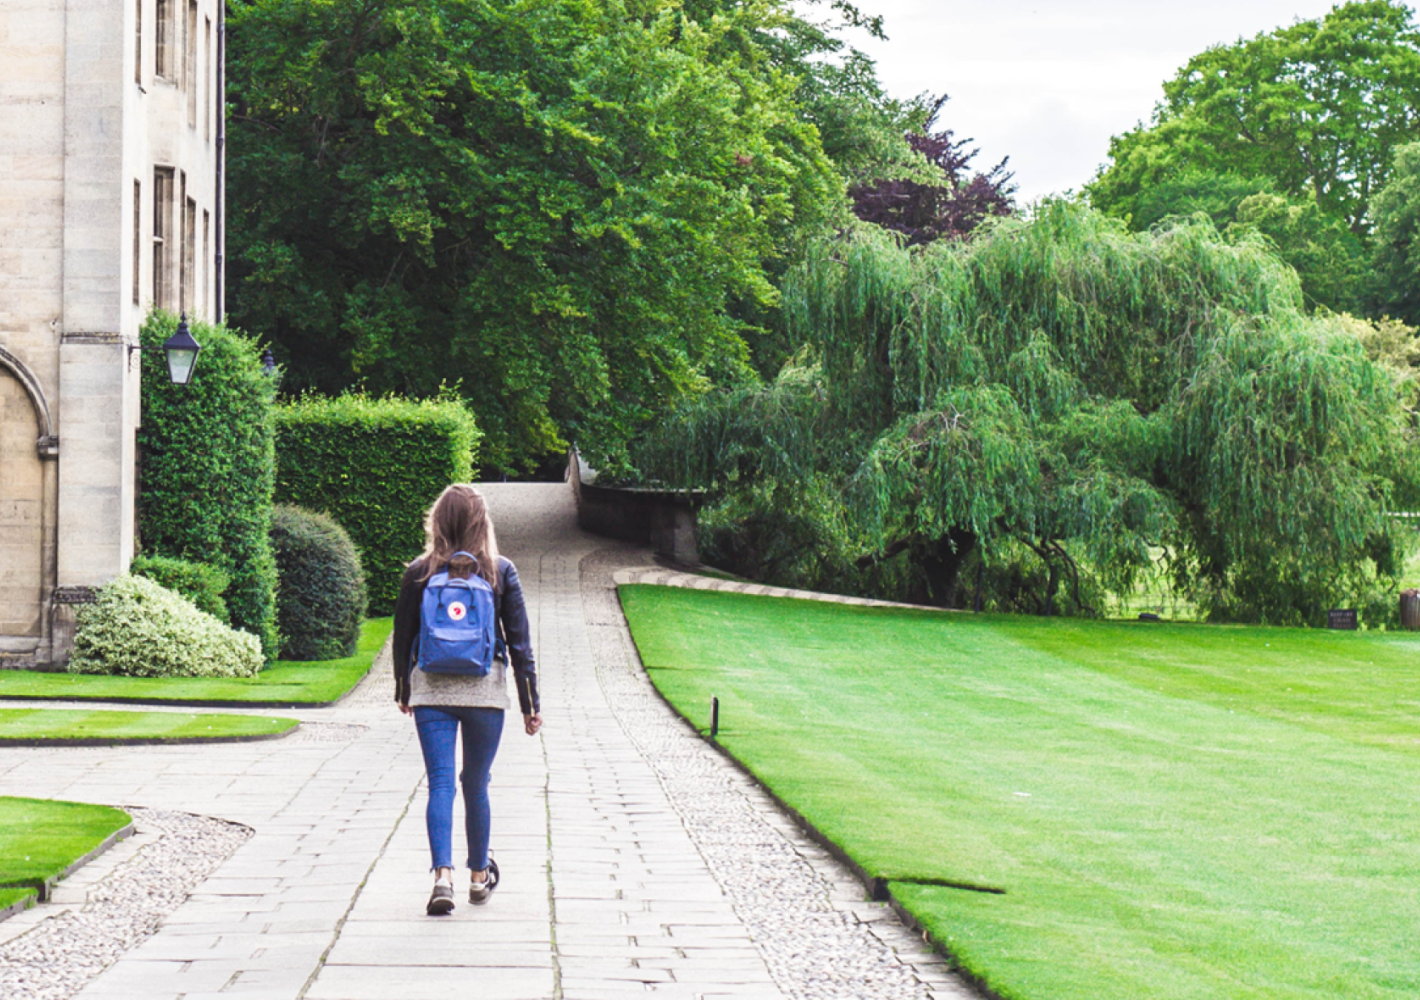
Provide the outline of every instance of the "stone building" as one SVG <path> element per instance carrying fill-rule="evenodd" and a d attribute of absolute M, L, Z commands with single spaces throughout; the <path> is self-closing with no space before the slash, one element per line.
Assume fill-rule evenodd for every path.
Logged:
<path fill-rule="evenodd" d="M 127 569 L 135 548 L 135 432 L 139 418 L 140 364 L 162 364 L 161 356 L 135 350 L 139 325 L 154 306 L 210 319 L 222 316 L 222 22 L 217 0 L 0 0 L 0 667 L 62 662 L 72 639 L 72 605 L 88 598 L 93 588 Z"/>

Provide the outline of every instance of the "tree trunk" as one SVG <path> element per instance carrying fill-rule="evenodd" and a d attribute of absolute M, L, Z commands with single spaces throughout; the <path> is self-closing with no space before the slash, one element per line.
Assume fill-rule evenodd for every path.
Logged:
<path fill-rule="evenodd" d="M 923 572 L 926 579 L 925 603 L 944 608 L 951 608 L 956 606 L 960 568 L 976 548 L 976 536 L 968 530 L 954 528 L 945 536 L 928 545 L 915 560 Z"/>

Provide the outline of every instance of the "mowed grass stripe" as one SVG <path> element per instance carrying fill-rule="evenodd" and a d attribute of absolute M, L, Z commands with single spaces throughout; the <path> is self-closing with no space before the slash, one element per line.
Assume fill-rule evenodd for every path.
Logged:
<path fill-rule="evenodd" d="M 943 880 L 1004 888 L 1001 896 L 897 882 L 893 892 L 992 989 L 1011 998 L 1398 997 L 1420 994 L 1420 910 L 1415 873 L 1420 870 L 1420 757 L 1408 739 L 1403 702 L 1416 692 L 1415 641 L 1402 636 L 1053 621 L 861 608 L 731 594 L 638 586 L 621 589 L 634 637 L 655 683 L 692 720 L 707 727 L 710 697 L 721 699 L 721 743 L 870 873 L 898 879 Z"/>
<path fill-rule="evenodd" d="M 22 670 L 0 670 L 0 698 L 115 701 L 132 700 L 180 703 L 218 703 L 272 705 L 318 705 L 333 702 L 351 690 L 368 672 L 375 657 L 392 631 L 392 618 L 368 619 L 363 625 L 355 656 L 327 661 L 275 661 L 252 678 L 155 678 L 78 674 Z"/>
<path fill-rule="evenodd" d="M 0 746 L 6 742 L 133 741 L 249 739 L 275 736 L 288 732 L 299 723 L 295 719 L 219 713 L 195 714 L 176 712 L 140 712 L 105 710 L 34 709 L 0 709 Z"/>
<path fill-rule="evenodd" d="M 26 896 L 26 888 L 56 877 L 77 860 L 99 847 L 107 838 L 129 824 L 131 818 L 122 810 L 94 804 L 14 797 L 0 797 L 0 885 L 10 890 L 0 900 L 2 906 Z"/>

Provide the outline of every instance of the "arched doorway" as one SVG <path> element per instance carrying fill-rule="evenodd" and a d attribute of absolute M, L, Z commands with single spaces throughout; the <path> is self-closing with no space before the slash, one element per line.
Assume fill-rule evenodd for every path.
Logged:
<path fill-rule="evenodd" d="M 45 608 L 47 595 L 46 496 L 45 441 L 50 440 L 47 408 L 27 372 L 8 352 L 0 352 L 0 661 L 27 663 L 43 658 L 46 635 Z"/>

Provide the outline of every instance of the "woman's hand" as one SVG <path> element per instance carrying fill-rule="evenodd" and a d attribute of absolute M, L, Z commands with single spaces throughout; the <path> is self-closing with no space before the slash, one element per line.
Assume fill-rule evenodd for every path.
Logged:
<path fill-rule="evenodd" d="M 412 716 L 414 714 L 411 706 L 406 703 L 401 702 L 399 705 L 399 709 L 403 714 Z"/>
<path fill-rule="evenodd" d="M 536 735 L 539 731 L 542 725 L 542 719 L 538 711 L 530 715 L 524 715 L 525 732 L 530 736 Z"/>

